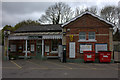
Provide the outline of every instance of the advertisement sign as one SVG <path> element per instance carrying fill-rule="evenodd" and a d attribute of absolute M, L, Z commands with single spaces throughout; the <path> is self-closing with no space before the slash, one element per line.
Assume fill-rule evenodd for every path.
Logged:
<path fill-rule="evenodd" d="M 92 51 L 92 45 L 88 44 L 80 44 L 80 53 L 83 53 L 83 51 Z"/>
<path fill-rule="evenodd" d="M 68 36 L 70 37 L 70 41 L 73 41 L 73 35 Z"/>
<path fill-rule="evenodd" d="M 47 45 L 45 45 L 45 52 L 49 52 L 49 46 Z"/>
<path fill-rule="evenodd" d="M 31 51 L 34 51 L 34 44 L 31 44 Z"/>
<path fill-rule="evenodd" d="M 107 51 L 107 44 L 97 44 L 95 45 L 96 53 L 98 53 L 98 51 Z"/>

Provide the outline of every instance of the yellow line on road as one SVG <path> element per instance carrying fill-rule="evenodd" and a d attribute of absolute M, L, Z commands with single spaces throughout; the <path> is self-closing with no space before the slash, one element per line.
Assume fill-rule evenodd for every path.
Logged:
<path fill-rule="evenodd" d="M 28 68 L 31 69 L 68 69 L 66 68 Z"/>
<path fill-rule="evenodd" d="M 35 63 L 31 61 L 27 61 L 25 62 L 31 63 L 38 66 L 45 68 L 48 68 L 45 66 L 43 66 L 39 64 Z"/>
<path fill-rule="evenodd" d="M 90 68 L 89 67 L 85 65 L 85 66 L 81 64 L 82 65 L 75 63 L 69 63 L 69 64 L 81 66 L 79 67 L 83 66 L 82 67 Z"/>
<path fill-rule="evenodd" d="M 92 68 L 90 69 L 97 70 L 107 70 L 104 68 Z"/>
<path fill-rule="evenodd" d="M 73 69 L 70 67 L 58 64 L 51 62 L 47 61 L 47 62 L 55 65 L 64 67 L 69 69 Z"/>
<path fill-rule="evenodd" d="M 13 61 L 11 61 L 12 63 L 16 65 L 20 70 L 22 67 L 18 65 L 18 64 Z"/>
<path fill-rule="evenodd" d="M 28 68 L 31 69 L 49 69 L 47 68 Z"/>
<path fill-rule="evenodd" d="M 82 69 L 87 69 L 100 70 L 105 70 L 105 68 L 97 68 L 90 66 L 83 65 L 81 64 L 82 65 L 74 63 L 69 63 L 69 64 L 81 66 L 85 67 L 87 68 L 79 68 Z M 97 66 L 100 65 L 102 64 L 97 64 Z M 72 68 L 75 69 L 80 69 L 78 68 Z"/>
<path fill-rule="evenodd" d="M 1 68 L 2 68 L 5 69 L 3 68 L 8 69 L 19 69 L 15 67 L 0 67 Z"/>
<path fill-rule="evenodd" d="M 49 68 L 52 69 L 69 69 L 67 68 Z"/>

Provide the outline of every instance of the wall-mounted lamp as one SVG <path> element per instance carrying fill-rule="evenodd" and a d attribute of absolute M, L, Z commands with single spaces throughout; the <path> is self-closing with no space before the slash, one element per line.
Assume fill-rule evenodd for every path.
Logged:
<path fill-rule="evenodd" d="M 70 31 L 70 29 L 67 29 L 67 31 Z"/>

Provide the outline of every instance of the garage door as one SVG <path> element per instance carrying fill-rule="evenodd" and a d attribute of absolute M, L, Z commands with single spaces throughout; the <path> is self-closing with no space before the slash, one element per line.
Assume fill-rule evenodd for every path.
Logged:
<path fill-rule="evenodd" d="M 75 58 L 75 42 L 70 42 L 69 45 L 69 58 Z"/>

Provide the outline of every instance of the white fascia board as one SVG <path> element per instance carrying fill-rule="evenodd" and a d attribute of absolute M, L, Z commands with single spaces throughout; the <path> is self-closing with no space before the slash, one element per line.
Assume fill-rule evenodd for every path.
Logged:
<path fill-rule="evenodd" d="M 78 40 L 78 42 L 97 42 L 97 40 Z"/>
<path fill-rule="evenodd" d="M 99 16 L 87 11 L 85 12 L 84 13 L 79 15 L 79 16 L 73 18 L 69 21 L 63 24 L 62 27 L 63 27 L 71 22 L 84 15 L 85 14 L 89 14 L 97 18 L 102 21 L 106 22 L 106 23 L 111 25 L 114 26 L 116 26 L 114 24 L 100 17 Z"/>

